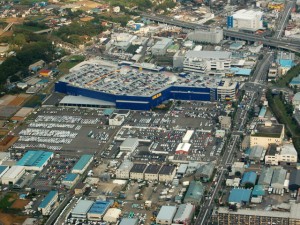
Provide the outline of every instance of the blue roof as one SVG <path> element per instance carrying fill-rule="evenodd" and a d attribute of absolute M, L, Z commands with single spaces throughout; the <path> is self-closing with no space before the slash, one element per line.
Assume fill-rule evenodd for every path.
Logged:
<path fill-rule="evenodd" d="M 111 205 L 111 202 L 109 201 L 97 201 L 95 202 L 94 202 L 89 211 L 89 213 L 98 214 L 102 214 L 100 215 L 104 214 Z"/>
<path fill-rule="evenodd" d="M 287 59 L 280 59 L 279 62 L 280 66 L 283 67 L 289 68 L 293 67 L 294 63 L 293 64 L 293 60 Z"/>
<path fill-rule="evenodd" d="M 185 196 L 185 199 L 190 199 L 190 198 L 199 200 L 199 202 L 201 198 L 202 199 L 204 192 L 204 188 L 203 184 L 199 181 L 191 181 L 191 182 Z"/>
<path fill-rule="evenodd" d="M 250 155 L 251 151 L 251 148 L 247 148 L 245 151 L 245 155 Z"/>
<path fill-rule="evenodd" d="M 114 111 L 114 109 L 112 109 L 108 108 L 110 109 L 105 109 L 103 112 L 104 115 L 111 115 Z"/>
<path fill-rule="evenodd" d="M 68 174 L 67 174 L 64 180 L 65 181 L 70 181 L 70 182 L 75 180 L 77 178 L 78 174 L 70 173 Z"/>
<path fill-rule="evenodd" d="M 4 172 L 8 167 L 9 166 L 6 166 L 0 165 L 0 174 Z"/>
<path fill-rule="evenodd" d="M 290 83 L 290 85 L 299 85 L 300 83 L 300 75 L 298 75 L 298 76 L 293 78 Z"/>
<path fill-rule="evenodd" d="M 243 44 L 235 42 L 230 45 L 230 49 L 232 48 L 236 49 L 234 48 L 242 48 L 243 46 Z"/>
<path fill-rule="evenodd" d="M 244 173 L 241 183 L 242 184 L 250 183 L 254 185 L 255 185 L 257 177 L 257 174 L 255 172 L 251 171 Z"/>
<path fill-rule="evenodd" d="M 251 194 L 251 189 L 241 189 L 235 188 L 230 191 L 230 193 L 228 201 L 230 203 L 236 203 L 249 202 Z"/>
<path fill-rule="evenodd" d="M 26 152 L 22 158 L 18 161 L 16 165 L 21 166 L 32 166 L 41 167 L 46 163 L 53 154 L 52 152 L 48 152 L 39 150 L 40 151 L 30 151 Z"/>
<path fill-rule="evenodd" d="M 250 69 L 241 68 L 237 67 L 233 67 L 232 66 L 231 71 L 235 73 L 235 75 L 239 75 L 250 76 L 252 70 Z"/>
<path fill-rule="evenodd" d="M 252 196 L 256 197 L 257 196 L 264 196 L 265 194 L 265 192 L 264 185 L 255 185 L 252 192 Z"/>
<path fill-rule="evenodd" d="M 267 109 L 265 106 L 263 106 L 260 111 L 259 116 L 260 117 L 265 117 L 265 116 Z"/>
<path fill-rule="evenodd" d="M 82 170 L 87 164 L 93 156 L 91 155 L 82 155 L 81 157 L 75 165 L 74 164 L 73 170 Z"/>
<path fill-rule="evenodd" d="M 58 191 L 54 190 L 56 191 L 50 191 L 46 197 L 45 197 L 41 203 L 40 202 L 39 208 L 45 208 L 52 200 L 58 193 Z"/>

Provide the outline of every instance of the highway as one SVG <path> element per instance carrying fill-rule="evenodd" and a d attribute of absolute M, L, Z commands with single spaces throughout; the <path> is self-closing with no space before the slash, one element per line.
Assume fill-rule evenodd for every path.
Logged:
<path fill-rule="evenodd" d="M 223 29 L 224 36 L 226 37 L 239 39 L 247 41 L 256 42 L 261 42 L 263 45 L 273 47 L 279 48 L 287 50 L 296 52 L 300 52 L 300 42 L 298 41 L 291 40 L 285 39 L 270 38 L 248 33 L 242 32 L 237 30 L 227 29 Z M 208 30 L 209 26 L 176 20 L 166 16 L 151 15 L 149 14 L 143 13 L 142 15 L 143 17 L 153 21 L 172 25 L 188 29 L 189 30 L 198 30 L 196 29 Z"/>
<path fill-rule="evenodd" d="M 279 40 L 288 22 L 289 18 L 290 15 L 293 8 L 294 6 L 295 8 L 295 1 L 287 1 L 283 12 L 280 15 L 280 16 L 276 29 L 274 37 Z"/>
<path fill-rule="evenodd" d="M 255 83 L 261 83 L 265 81 L 266 81 L 268 72 L 268 70 L 270 66 L 274 59 L 273 53 L 269 52 L 268 53 L 264 55 L 262 60 L 261 60 L 257 63 L 256 68 L 254 72 L 252 78 L 251 76 L 251 81 Z"/>

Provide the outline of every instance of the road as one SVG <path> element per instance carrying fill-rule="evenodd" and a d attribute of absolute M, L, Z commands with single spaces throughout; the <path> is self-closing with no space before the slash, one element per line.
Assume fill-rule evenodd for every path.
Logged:
<path fill-rule="evenodd" d="M 289 18 L 289 17 L 293 8 L 294 6 L 295 8 L 295 1 L 287 1 L 284 9 L 283 12 L 281 12 L 279 19 L 274 36 L 276 39 L 280 39 L 285 28 L 288 22 Z"/>
<path fill-rule="evenodd" d="M 269 52 L 266 54 L 264 54 L 263 59 L 258 62 L 256 66 L 256 68 L 250 80 L 251 81 L 255 83 L 261 83 L 267 80 L 267 78 L 268 70 L 270 66 L 274 59 L 274 57 L 273 53 Z"/>

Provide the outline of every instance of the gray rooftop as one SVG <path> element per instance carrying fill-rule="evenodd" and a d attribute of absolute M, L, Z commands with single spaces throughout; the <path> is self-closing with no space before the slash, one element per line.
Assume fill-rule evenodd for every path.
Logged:
<path fill-rule="evenodd" d="M 147 166 L 146 164 L 134 164 L 130 171 L 130 173 L 144 173 L 145 170 Z"/>
<path fill-rule="evenodd" d="M 127 148 L 131 148 L 136 145 L 139 141 L 139 139 L 137 138 L 126 138 L 122 143 L 120 147 Z"/>
<path fill-rule="evenodd" d="M 261 146 L 256 145 L 255 147 L 254 145 L 251 149 L 251 151 L 249 157 L 251 159 L 258 159 L 256 158 L 260 159 L 263 153 L 263 147 Z"/>
<path fill-rule="evenodd" d="M 277 168 L 279 169 L 274 169 L 273 177 L 272 178 L 271 183 L 274 184 L 284 184 L 285 179 L 287 171 L 286 170 L 282 168 Z"/>
<path fill-rule="evenodd" d="M 271 182 L 273 174 L 273 169 L 269 167 L 270 168 L 264 167 L 259 178 L 258 183 L 260 185 L 265 185 L 269 186 Z"/>
<path fill-rule="evenodd" d="M 186 54 L 186 58 L 194 58 L 211 59 L 229 59 L 231 56 L 231 52 L 223 51 L 188 51 Z"/>
<path fill-rule="evenodd" d="M 177 209 L 176 206 L 162 206 L 157 216 L 157 220 L 171 220 L 171 222 L 175 214 Z"/>
<path fill-rule="evenodd" d="M 95 202 L 88 200 L 80 200 L 72 211 L 72 214 L 86 214 L 89 210 L 93 204 Z"/>
<path fill-rule="evenodd" d="M 178 209 L 175 215 L 173 220 L 175 221 L 173 222 L 180 221 L 186 221 L 190 216 L 194 209 L 194 206 L 192 204 L 186 203 L 188 204 L 183 204 L 179 205 Z"/>

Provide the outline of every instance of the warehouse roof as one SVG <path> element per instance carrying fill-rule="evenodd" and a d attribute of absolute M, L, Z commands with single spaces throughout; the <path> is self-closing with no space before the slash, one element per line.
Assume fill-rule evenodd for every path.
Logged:
<path fill-rule="evenodd" d="M 47 195 L 42 201 L 39 206 L 39 208 L 44 208 L 48 206 L 48 205 L 52 200 L 58 193 L 58 191 L 54 190 L 52 191 L 50 191 Z"/>
<path fill-rule="evenodd" d="M 133 162 L 132 162 L 128 160 L 124 160 L 119 167 L 118 170 L 130 170 L 133 166 Z"/>
<path fill-rule="evenodd" d="M 171 219 L 171 222 L 175 214 L 177 209 L 176 206 L 162 206 L 157 216 L 157 221 L 161 220 L 162 221 L 166 221 L 166 220 L 170 221 Z"/>
<path fill-rule="evenodd" d="M 160 170 L 161 166 L 159 165 L 155 165 L 151 164 L 153 165 L 149 165 L 145 171 L 145 173 L 150 174 L 158 174 L 158 173 Z"/>
<path fill-rule="evenodd" d="M 235 188 L 231 190 L 230 193 L 228 201 L 230 203 L 236 203 L 249 202 L 251 194 L 251 190 L 249 189 L 243 189 Z"/>
<path fill-rule="evenodd" d="M 188 58 L 195 58 L 212 59 L 225 59 L 223 58 L 227 59 L 231 57 L 231 52 L 223 51 L 192 51 L 192 50 L 187 52 L 185 57 Z"/>
<path fill-rule="evenodd" d="M 69 96 L 65 96 L 60 102 L 60 104 L 66 105 L 70 104 L 81 105 L 85 105 L 89 106 L 93 105 L 98 106 L 114 106 L 115 104 L 111 102 L 107 101 L 101 100 L 96 99 L 82 96 L 75 96 L 67 95 Z"/>
<path fill-rule="evenodd" d="M 92 155 L 82 155 L 81 157 L 75 165 L 74 164 L 73 170 L 81 170 L 85 168 L 85 167 L 88 163 L 93 157 Z"/>
<path fill-rule="evenodd" d="M 130 173 L 144 173 L 145 170 L 147 166 L 146 164 L 134 164 L 130 171 Z"/>
<path fill-rule="evenodd" d="M 285 179 L 287 171 L 285 169 L 281 168 L 277 169 L 274 169 L 273 178 L 272 176 L 271 184 L 284 184 Z"/>
<path fill-rule="evenodd" d="M 185 164 L 181 163 L 177 171 L 178 174 L 182 174 L 186 173 L 187 167 L 188 169 L 188 164 Z"/>
<path fill-rule="evenodd" d="M 264 185 L 255 185 L 252 192 L 252 196 L 256 197 L 259 196 L 264 196 L 265 194 L 265 192 Z"/>
<path fill-rule="evenodd" d="M 171 175 L 175 169 L 175 166 L 171 165 L 163 165 L 160 170 L 159 173 L 161 175 Z"/>
<path fill-rule="evenodd" d="M 79 175 L 77 174 L 72 173 L 68 173 L 64 179 L 63 181 L 71 182 L 75 180 Z"/>
<path fill-rule="evenodd" d="M 257 175 L 255 172 L 251 171 L 244 173 L 243 177 L 242 178 L 241 184 L 243 184 L 250 183 L 254 185 L 256 183 Z"/>
<path fill-rule="evenodd" d="M 110 206 L 111 204 L 111 202 L 107 201 L 97 201 L 95 202 L 94 202 L 89 211 L 88 212 L 88 213 L 99 214 L 103 215 Z"/>
<path fill-rule="evenodd" d="M 138 219 L 136 218 L 123 218 L 120 223 L 119 225 L 137 225 L 138 223 Z"/>
<path fill-rule="evenodd" d="M 198 181 L 191 181 L 188 189 L 185 196 L 185 199 L 191 198 L 196 200 L 199 201 L 202 199 L 204 192 L 204 187 L 202 183 Z"/>
<path fill-rule="evenodd" d="M 15 165 L 17 166 L 13 166 L 3 175 L 2 179 L 13 179 L 23 171 L 25 170 L 25 167 L 23 166 L 19 166 Z"/>
<path fill-rule="evenodd" d="M 126 138 L 122 143 L 120 147 L 121 148 L 132 148 L 136 146 L 139 142 L 139 139 L 137 138 Z"/>
<path fill-rule="evenodd" d="M 255 147 L 254 145 L 251 149 L 249 157 L 250 159 L 254 159 L 256 158 L 260 159 L 262 157 L 263 151 L 264 150 L 262 146 L 256 145 Z"/>
<path fill-rule="evenodd" d="M 284 144 L 283 145 L 281 149 L 281 153 L 279 154 L 284 155 L 290 155 L 298 157 L 296 156 L 298 155 L 296 150 L 293 144 L 291 143 L 286 143 Z"/>
<path fill-rule="evenodd" d="M 250 76 L 252 70 L 251 69 L 243 68 L 236 67 L 232 67 L 230 70 L 236 74 L 234 75 L 249 76 Z"/>
<path fill-rule="evenodd" d="M 273 169 L 269 167 L 270 168 L 264 167 L 262 170 L 261 174 L 259 178 L 258 183 L 260 185 L 270 185 L 272 179 L 273 173 Z"/>
<path fill-rule="evenodd" d="M 0 165 L 0 176 L 8 167 L 9 166 Z"/>
<path fill-rule="evenodd" d="M 295 184 L 300 186 L 300 170 L 292 170 L 290 175 L 289 184 L 289 185 L 293 185 Z"/>
<path fill-rule="evenodd" d="M 180 151 L 189 152 L 189 150 L 191 146 L 191 144 L 189 143 L 179 143 L 176 149 L 176 152 Z"/>
<path fill-rule="evenodd" d="M 27 151 L 22 158 L 18 161 L 16 165 L 21 166 L 30 166 L 41 167 L 51 158 L 53 154 L 52 152 L 38 151 Z"/>
<path fill-rule="evenodd" d="M 192 204 L 186 203 L 188 204 L 180 204 L 176 213 L 173 220 L 176 222 L 177 221 L 185 221 L 189 219 L 190 217 L 190 216 L 194 210 L 194 206 Z"/>
<path fill-rule="evenodd" d="M 213 163 L 206 163 L 208 164 L 201 165 L 200 168 L 198 168 L 196 173 L 203 176 L 210 177 L 212 176 L 213 172 L 215 167 Z"/>
<path fill-rule="evenodd" d="M 95 202 L 88 200 L 80 200 L 72 211 L 72 214 L 86 214 L 89 210 L 93 204 Z"/>

